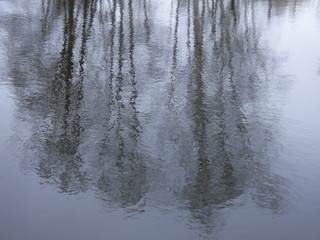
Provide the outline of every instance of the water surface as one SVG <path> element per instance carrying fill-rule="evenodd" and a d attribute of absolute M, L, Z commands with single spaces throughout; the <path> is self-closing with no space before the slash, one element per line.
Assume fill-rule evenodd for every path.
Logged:
<path fill-rule="evenodd" d="M 229 240 L 299 239 L 318 240 L 320 235 L 320 119 L 320 3 L 314 0 L 251 0 L 247 1 L 227 0 L 105 0 L 13 1 L 0 0 L 0 106 L 1 110 L 0 125 L 0 240 L 69 239 L 210 239 Z"/>

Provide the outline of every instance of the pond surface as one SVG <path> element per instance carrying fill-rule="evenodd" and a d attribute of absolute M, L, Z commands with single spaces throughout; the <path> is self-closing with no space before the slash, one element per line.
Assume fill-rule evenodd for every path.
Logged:
<path fill-rule="evenodd" d="M 313 0 L 96 0 L 0 0 L 0 235 L 0 240 L 46 240 L 155 239 L 280 240 L 320 240 L 320 2 Z"/>

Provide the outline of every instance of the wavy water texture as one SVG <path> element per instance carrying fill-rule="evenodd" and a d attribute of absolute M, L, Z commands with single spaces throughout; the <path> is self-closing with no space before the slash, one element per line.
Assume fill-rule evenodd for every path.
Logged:
<path fill-rule="evenodd" d="M 277 139 L 281 107 L 274 104 L 274 96 L 283 94 L 287 90 L 279 89 L 279 85 L 287 85 L 289 80 L 279 70 L 284 59 L 272 53 L 265 36 L 269 22 L 287 14 L 293 16 L 306 3 L 302 1 L 248 0 L 174 0 L 170 1 L 132 0 L 42 0 L 27 7 L 23 1 L 1 2 L 5 7 L 1 28 L 6 24 L 7 54 L 8 58 L 6 82 L 11 85 L 17 109 L 16 119 L 21 127 L 16 129 L 14 137 L 24 171 L 38 176 L 41 183 L 52 185 L 62 194 L 79 194 L 90 191 L 110 210 L 124 209 L 129 214 L 141 214 L 148 209 L 171 209 L 187 211 L 189 215 L 183 220 L 202 235 L 209 236 L 222 226 L 224 221 L 223 210 L 238 204 L 243 196 L 249 196 L 256 205 L 275 214 L 280 214 L 286 204 L 286 180 L 271 170 L 272 163 L 276 160 L 281 148 Z M 17 14 L 20 9 L 12 9 L 11 5 L 20 5 L 24 14 Z"/>

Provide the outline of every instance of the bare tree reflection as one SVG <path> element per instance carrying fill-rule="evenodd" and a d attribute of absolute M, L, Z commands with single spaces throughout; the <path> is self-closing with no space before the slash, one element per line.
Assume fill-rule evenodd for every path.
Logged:
<path fill-rule="evenodd" d="M 92 1 L 84 0 L 82 10 L 81 37 L 80 44 L 78 65 L 76 65 L 75 58 L 77 57 L 75 44 L 77 40 L 76 29 L 78 22 L 78 18 L 74 1 L 64 1 L 65 16 L 64 19 L 64 34 L 63 47 L 61 52 L 56 74 L 51 87 L 51 96 L 49 101 L 50 107 L 52 128 L 50 133 L 46 140 L 45 146 L 47 154 L 46 158 L 40 160 L 38 171 L 41 176 L 46 178 L 56 176 L 59 178 L 58 182 L 60 182 L 62 191 L 71 192 L 78 188 L 76 191 L 82 191 L 86 189 L 86 173 L 82 168 L 83 161 L 79 149 L 82 129 L 80 111 L 83 98 L 84 64 L 87 48 L 87 41 L 89 37 L 96 8 L 96 1 Z M 55 165 L 57 169 L 53 168 Z"/>
<path fill-rule="evenodd" d="M 146 192 L 145 166 L 137 150 L 138 141 L 140 133 L 140 127 L 136 105 L 136 101 L 138 94 L 136 86 L 135 66 L 134 57 L 135 46 L 134 37 L 135 39 L 133 12 L 133 4 L 131 0 L 128 3 L 129 25 L 128 37 L 129 39 L 129 51 L 124 50 L 125 33 L 124 16 L 125 6 L 123 1 L 119 1 L 119 21 L 118 28 L 114 23 L 112 27 L 113 33 L 118 32 L 117 67 L 118 72 L 114 82 L 115 90 L 114 98 L 110 103 L 111 115 L 114 115 L 114 119 L 109 117 L 105 118 L 110 122 L 105 125 L 110 127 L 105 129 L 105 136 L 102 141 L 102 152 L 106 148 L 112 152 L 99 154 L 103 159 L 99 161 L 101 165 L 100 174 L 101 174 L 97 180 L 97 186 L 101 193 L 102 199 L 111 202 L 116 202 L 123 207 L 133 206 L 140 202 Z M 128 53 L 129 64 L 127 64 L 123 61 Z M 124 69 L 129 70 L 129 77 L 123 73 Z M 116 3 L 112 12 L 115 14 L 117 6 Z M 113 14 L 111 18 L 116 18 Z M 111 61 L 115 60 L 112 56 Z M 111 42 L 111 48 L 114 43 Z"/>
<path fill-rule="evenodd" d="M 219 223 L 221 210 L 233 204 L 235 199 L 248 192 L 259 206 L 276 212 L 281 209 L 283 198 L 282 179 L 273 174 L 270 168 L 269 148 L 278 121 L 270 115 L 270 122 L 264 121 L 261 106 L 268 101 L 267 93 L 272 62 L 259 37 L 263 30 L 259 21 L 259 14 L 265 16 L 267 21 L 289 9 L 294 14 L 299 1 L 263 1 L 264 7 L 259 7 L 260 1 L 218 0 L 176 0 L 169 4 L 168 15 L 170 23 L 162 21 L 163 11 L 158 17 L 156 1 L 112 0 L 63 0 L 57 1 L 43 0 L 34 37 L 40 49 L 24 44 L 24 48 L 13 57 L 19 59 L 11 67 L 12 81 L 21 115 L 29 115 L 30 134 L 27 138 L 24 151 L 29 153 L 34 160 L 27 159 L 31 169 L 47 182 L 59 187 L 62 192 L 77 193 L 93 189 L 107 205 L 142 212 L 146 203 L 151 206 L 172 205 L 178 209 L 183 208 L 191 212 L 191 224 L 205 234 L 211 234 Z"/>

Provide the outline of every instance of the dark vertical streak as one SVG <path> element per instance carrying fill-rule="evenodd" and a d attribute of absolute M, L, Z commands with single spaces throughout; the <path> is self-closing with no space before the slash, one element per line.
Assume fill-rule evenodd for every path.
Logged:
<path fill-rule="evenodd" d="M 172 62 L 170 75 L 171 83 L 170 82 L 171 86 L 169 91 L 170 101 L 170 105 L 173 105 L 175 88 L 174 80 L 175 76 L 175 73 L 177 65 L 178 44 L 178 38 L 179 20 L 179 14 L 180 4 L 180 0 L 177 0 L 177 4 L 176 8 L 174 34 L 174 40 L 172 52 Z"/>
<path fill-rule="evenodd" d="M 236 0 L 231 0 L 230 4 L 230 8 L 233 18 L 234 24 L 237 24 L 237 13 Z"/>
<path fill-rule="evenodd" d="M 151 31 L 148 15 L 147 0 L 143 0 L 144 17 L 145 18 L 144 22 L 144 26 L 146 31 L 146 41 L 149 42 L 151 33 Z"/>
<path fill-rule="evenodd" d="M 119 0 L 120 17 L 119 28 L 119 36 L 118 57 L 118 70 L 116 86 L 116 92 L 117 114 L 116 118 L 117 124 L 116 132 L 117 136 L 117 139 L 119 139 L 119 152 L 117 158 L 118 160 L 117 165 L 121 166 L 122 164 L 121 158 L 122 159 L 123 158 L 124 150 L 124 141 L 122 136 L 122 132 L 123 130 L 121 126 L 123 122 L 122 115 L 122 110 L 124 107 L 124 105 L 122 101 L 122 96 L 121 94 L 123 90 L 123 75 L 122 70 L 123 66 L 123 62 L 124 40 L 124 28 L 123 24 L 124 18 L 124 9 L 123 0 Z"/>
<path fill-rule="evenodd" d="M 131 105 L 133 112 L 133 117 L 131 127 L 133 131 L 132 136 L 136 139 L 139 133 L 139 122 L 137 114 L 136 101 L 138 94 L 136 86 L 137 83 L 135 73 L 134 54 L 135 44 L 134 40 L 135 42 L 134 34 L 135 34 L 134 30 L 133 11 L 132 0 L 128 0 L 129 16 L 129 51 L 130 69 L 131 81 L 131 85 L 132 91 L 131 89 L 130 104 Z"/>
<path fill-rule="evenodd" d="M 273 4 L 272 1 L 274 0 L 268 0 L 269 7 L 268 8 L 268 19 L 270 22 L 271 18 Z"/>
<path fill-rule="evenodd" d="M 188 50 L 189 64 L 191 60 L 191 10 L 190 12 L 191 4 L 191 0 L 188 0 L 187 9 L 187 46 Z"/>
<path fill-rule="evenodd" d="M 117 0 L 113 0 L 111 15 L 111 27 L 109 35 L 110 35 L 110 75 L 109 84 L 110 94 L 114 93 L 113 92 L 113 88 L 114 72 L 114 46 L 115 42 L 116 26 L 116 14 L 117 4 Z M 113 98 L 111 95 L 110 98 L 113 102 Z"/>

